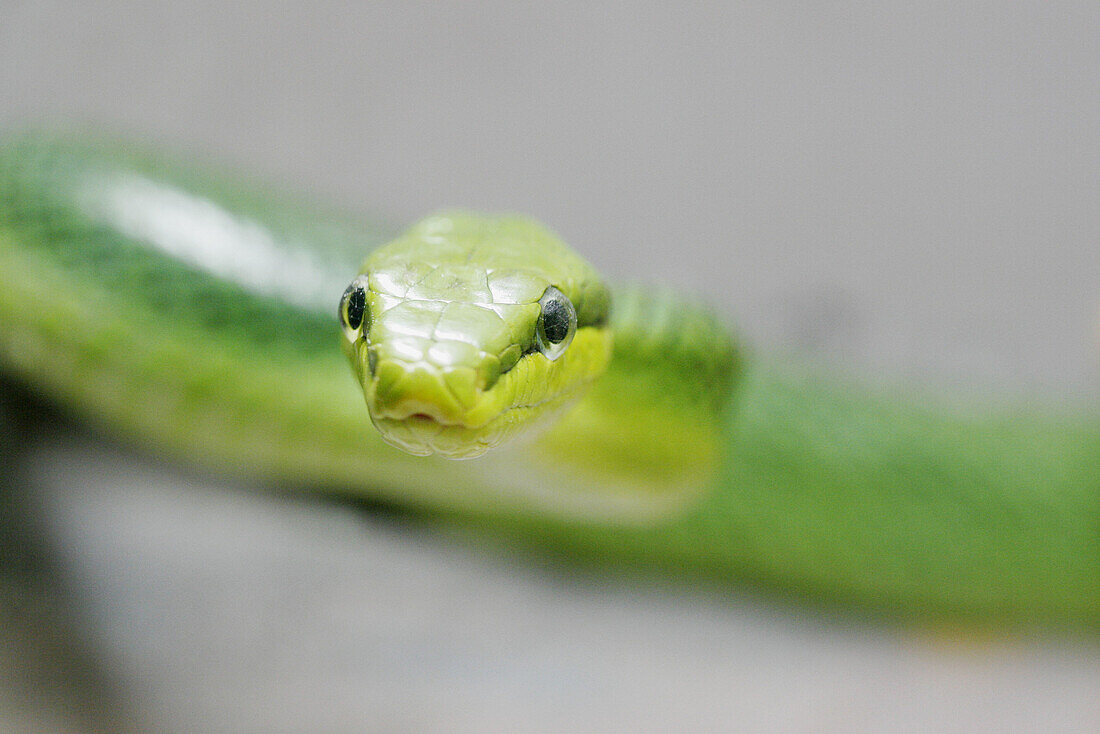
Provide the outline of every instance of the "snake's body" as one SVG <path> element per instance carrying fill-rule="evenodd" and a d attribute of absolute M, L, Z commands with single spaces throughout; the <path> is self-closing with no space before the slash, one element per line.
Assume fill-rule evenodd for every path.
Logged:
<path fill-rule="evenodd" d="M 161 452 L 263 481 L 349 493 L 402 504 L 509 543 L 610 567 L 659 570 L 680 578 L 751 584 L 909 618 L 1095 629 L 1100 626 L 1100 418 L 1091 405 L 1073 414 L 1002 409 L 979 416 L 928 405 L 912 395 L 871 392 L 788 365 L 753 357 L 741 365 L 723 328 L 707 311 L 663 291 L 612 289 L 614 350 L 606 376 L 548 432 L 526 444 L 466 462 L 408 456 L 385 444 L 375 433 L 340 348 L 334 303 L 369 251 L 389 235 L 328 211 L 123 146 L 31 136 L 12 139 L 0 151 L 0 363 L 7 372 L 100 426 Z"/>

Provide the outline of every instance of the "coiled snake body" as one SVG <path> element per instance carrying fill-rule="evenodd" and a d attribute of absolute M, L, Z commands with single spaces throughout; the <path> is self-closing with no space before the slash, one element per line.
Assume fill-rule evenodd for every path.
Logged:
<path fill-rule="evenodd" d="M 128 146 L 92 139 L 23 135 L 0 147 L 0 364 L 10 375 L 103 428 L 162 453 L 260 481 L 371 497 L 403 505 L 509 544 L 610 568 L 648 569 L 683 579 L 758 586 L 916 621 L 937 620 L 1095 630 L 1100 623 L 1100 418 L 1091 406 L 1074 414 L 1003 409 L 977 416 L 931 406 L 910 395 L 868 391 L 776 360 L 743 356 L 725 327 L 707 309 L 661 289 L 615 289 L 541 226 L 521 218 L 445 213 L 425 220 L 381 250 L 386 234 L 336 213 Z M 510 439 L 541 423 L 542 432 Z"/>

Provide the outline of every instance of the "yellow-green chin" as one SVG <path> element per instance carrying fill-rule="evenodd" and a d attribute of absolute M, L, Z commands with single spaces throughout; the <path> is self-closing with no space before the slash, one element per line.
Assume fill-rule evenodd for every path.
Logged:
<path fill-rule="evenodd" d="M 413 415 L 404 419 L 397 419 L 372 416 L 372 421 L 384 440 L 389 444 L 417 456 L 437 455 L 451 459 L 469 459 L 476 458 L 522 434 L 533 433 L 546 426 L 559 411 L 572 402 L 573 394 L 535 406 L 519 406 L 508 409 L 483 426 L 475 427 L 459 424 L 445 424 L 425 415 Z"/>

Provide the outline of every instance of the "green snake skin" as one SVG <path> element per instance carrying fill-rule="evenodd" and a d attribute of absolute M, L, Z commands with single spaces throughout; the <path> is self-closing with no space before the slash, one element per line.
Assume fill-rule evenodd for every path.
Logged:
<path fill-rule="evenodd" d="M 450 212 L 425 219 L 398 239 L 373 252 L 341 300 L 340 312 L 349 358 L 363 387 L 373 423 L 388 442 L 415 455 L 440 455 L 452 458 L 475 458 L 562 415 L 604 373 L 612 352 L 608 289 L 591 266 L 540 225 L 521 217 Z"/>
<path fill-rule="evenodd" d="M 263 483 L 359 496 L 404 506 L 502 546 L 611 570 L 624 569 L 734 589 L 751 586 L 779 594 L 914 622 L 1095 631 L 1100 627 L 1100 417 L 1092 404 L 1074 413 L 1033 409 L 957 410 L 908 392 L 873 391 L 778 360 L 742 355 L 721 323 L 706 308 L 659 289 L 612 287 L 609 329 L 614 345 L 607 370 L 575 407 L 537 438 L 465 462 L 409 455 L 386 444 L 374 429 L 340 343 L 348 344 L 335 313 L 337 301 L 370 252 L 394 235 L 336 212 L 131 146 L 94 138 L 9 137 L 0 148 L 0 365 L 6 373 L 107 432 L 165 455 Z M 482 364 L 512 360 L 504 347 L 477 352 Z"/>

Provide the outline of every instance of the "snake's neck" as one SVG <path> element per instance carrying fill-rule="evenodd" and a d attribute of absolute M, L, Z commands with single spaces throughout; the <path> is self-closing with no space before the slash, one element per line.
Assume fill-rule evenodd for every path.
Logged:
<path fill-rule="evenodd" d="M 532 445 L 518 449 L 521 461 L 542 466 L 573 505 L 585 508 L 588 517 L 603 515 L 648 519 L 672 516 L 712 484 L 726 444 L 724 437 L 727 425 L 736 408 L 737 386 L 743 367 L 742 357 L 726 326 L 705 306 L 661 288 L 634 286 L 613 291 L 612 324 L 615 347 L 609 370 L 593 385 L 588 394 Z M 507 464 L 506 453 L 498 460 Z"/>

